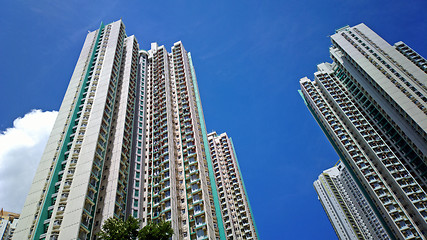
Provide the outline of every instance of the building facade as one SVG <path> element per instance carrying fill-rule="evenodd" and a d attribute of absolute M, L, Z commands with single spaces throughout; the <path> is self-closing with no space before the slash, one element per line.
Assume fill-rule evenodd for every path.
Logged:
<path fill-rule="evenodd" d="M 4 211 L 2 208 L 0 211 L 0 240 L 9 240 L 13 237 L 20 215 L 15 213 Z"/>
<path fill-rule="evenodd" d="M 300 80 L 301 94 L 306 104 L 349 171 L 353 174 L 358 185 L 391 238 L 400 239 L 425 239 L 427 224 L 427 193 L 427 75 L 420 59 L 414 54 L 405 54 L 402 44 L 390 45 L 364 24 L 360 24 L 354 27 L 346 27 L 339 29 L 331 37 L 332 45 L 329 52 L 334 63 L 323 63 L 318 65 L 318 70 L 314 75 L 314 81 L 304 78 Z"/>
<path fill-rule="evenodd" d="M 206 147 L 206 133 L 195 74 L 190 55 L 184 48 L 181 42 L 176 42 L 169 54 L 165 47 L 152 44 L 150 49 L 144 57 L 147 64 L 145 71 L 145 89 L 140 89 L 145 92 L 145 100 L 141 99 L 142 106 L 145 111 L 139 111 L 140 117 L 143 121 L 137 124 L 145 127 L 143 134 L 139 134 L 145 143 L 145 148 L 141 149 L 141 159 L 145 159 L 144 164 L 141 168 L 144 173 L 141 194 L 142 199 L 134 199 L 131 205 L 135 207 L 140 205 L 140 209 L 134 209 L 132 214 L 147 222 L 163 219 L 171 222 L 177 239 L 214 239 L 224 234 L 220 212 L 215 209 L 219 199 L 212 194 L 216 191 L 216 187 L 208 175 L 211 170 L 208 166 L 209 153 Z M 136 165 L 135 177 L 137 177 L 140 166 Z M 136 143 L 142 146 L 142 139 Z M 136 154 L 139 160 L 139 149 Z"/>
<path fill-rule="evenodd" d="M 218 192 L 227 239 L 258 239 L 257 231 L 254 219 L 252 213 L 238 162 L 236 153 L 233 144 L 232 139 L 225 133 L 219 135 L 215 132 L 213 132 L 208 135 L 209 146 L 211 155 L 211 161 L 214 171 L 214 177 Z"/>
<path fill-rule="evenodd" d="M 195 72 L 190 53 L 185 50 L 181 42 L 176 42 L 169 53 L 165 47 L 153 43 L 149 51 L 141 50 L 135 37 L 126 35 L 124 23 L 120 20 L 88 33 L 48 142 L 23 209 L 20 223 L 16 231 L 15 239 L 96 239 L 96 233 L 100 231 L 103 222 L 110 217 L 125 219 L 130 216 L 140 219 L 143 227 L 150 222 L 170 221 L 174 232 L 173 239 L 226 239 L 223 220 L 211 160 L 207 135 Z"/>
<path fill-rule="evenodd" d="M 93 229 L 108 217 L 125 218 L 126 193 L 132 138 L 133 116 L 135 101 L 135 86 L 137 79 L 138 55 L 139 48 L 134 36 L 126 37 L 124 23 L 117 21 L 92 32 L 88 33 L 50 136 L 25 203 L 21 216 L 22 221 L 18 225 L 15 235 L 16 239 L 56 239 L 60 238 L 87 239 L 94 235 Z"/>
<path fill-rule="evenodd" d="M 313 184 L 324 209 L 338 237 L 343 240 L 346 239 L 390 239 L 384 228 L 371 207 L 343 163 L 339 162 L 337 165 L 329 169 L 325 170 Z"/>

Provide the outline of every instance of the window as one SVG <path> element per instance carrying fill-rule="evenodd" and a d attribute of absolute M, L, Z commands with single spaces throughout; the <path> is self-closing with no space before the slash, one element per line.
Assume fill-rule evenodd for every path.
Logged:
<path fill-rule="evenodd" d="M 200 200 L 200 198 L 199 194 L 195 195 L 193 197 L 193 202 L 195 202 L 199 200 Z"/>
<path fill-rule="evenodd" d="M 199 186 L 197 184 L 193 184 L 192 186 L 191 184 L 192 191 L 195 191 L 199 189 Z"/>
<path fill-rule="evenodd" d="M 204 230 L 203 229 L 199 229 L 198 231 L 197 229 L 197 236 L 198 238 L 201 237 L 205 236 Z"/>
<path fill-rule="evenodd" d="M 194 212 L 200 212 L 201 210 L 201 209 L 200 205 L 195 205 L 194 208 Z M 224 216 L 226 214 L 224 211 Z"/>

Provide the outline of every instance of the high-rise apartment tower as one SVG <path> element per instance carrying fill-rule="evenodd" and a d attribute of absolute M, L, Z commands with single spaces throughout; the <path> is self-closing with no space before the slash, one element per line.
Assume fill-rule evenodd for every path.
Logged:
<path fill-rule="evenodd" d="M 175 43 L 170 54 L 165 47 L 153 43 L 148 51 L 141 50 L 135 37 L 126 35 L 124 23 L 120 19 L 88 34 L 70 82 L 22 212 L 14 239 L 95 239 L 104 221 L 111 217 L 124 219 L 130 216 L 140 219 L 143 226 L 150 222 L 170 221 L 174 232 L 172 239 L 227 239 L 217 189 L 196 77 L 190 54 L 184 48 L 181 42 Z M 257 239 L 254 233 L 242 238 Z M 252 216 L 246 207 L 246 217 Z M 242 237 L 249 233 L 243 230 Z"/>
<path fill-rule="evenodd" d="M 333 64 L 323 63 L 318 66 L 318 70 L 314 75 L 314 81 L 304 78 L 300 80 L 301 92 L 305 102 L 347 168 L 354 178 L 379 219 L 392 239 L 425 239 L 427 232 L 427 78 L 424 65 L 425 60 L 414 51 L 402 43 L 391 46 L 363 23 L 353 27 L 345 27 L 337 30 L 331 37 L 332 43 L 330 54 Z"/>
<path fill-rule="evenodd" d="M 257 232 L 255 223 L 250 206 L 240 169 L 232 140 L 226 133 L 219 135 L 215 132 L 211 132 L 208 136 L 210 152 L 211 152 L 211 164 L 213 165 L 215 182 L 218 189 L 218 191 L 224 225 L 227 236 L 227 239 L 257 239 Z"/>
<path fill-rule="evenodd" d="M 356 183 L 351 175 L 342 162 L 339 162 L 337 165 L 329 169 L 325 170 L 313 184 L 324 209 L 327 214 L 330 221 L 339 239 L 381 239 L 385 240 L 390 239 L 383 226 L 377 217 Z"/>
<path fill-rule="evenodd" d="M 3 240 L 8 240 L 12 239 L 15 230 L 18 222 L 19 220 L 20 215 L 15 213 L 4 211 L 2 208 L 0 211 L 0 239 Z"/>

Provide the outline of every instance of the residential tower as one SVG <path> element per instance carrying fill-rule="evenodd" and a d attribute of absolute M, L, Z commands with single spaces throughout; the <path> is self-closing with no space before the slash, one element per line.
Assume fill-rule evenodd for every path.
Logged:
<path fill-rule="evenodd" d="M 136 36 L 127 36 L 123 22 L 119 20 L 88 33 L 50 136 L 25 203 L 14 239 L 95 239 L 105 220 L 112 217 L 122 219 L 132 216 L 141 220 L 142 227 L 151 222 L 170 221 L 174 232 L 172 239 L 227 239 L 220 200 L 218 193 L 195 71 L 190 53 L 186 51 L 181 42 L 175 42 L 170 51 L 154 42 L 149 50 L 141 50 Z M 256 233 L 246 231 L 248 224 L 254 224 L 250 208 L 244 207 L 245 216 L 246 220 L 242 220 L 241 238 L 256 239 Z M 241 199 L 247 199 L 246 192 L 240 190 Z"/>
<path fill-rule="evenodd" d="M 399 43 L 393 47 L 365 25 L 360 24 L 353 27 L 344 27 L 337 30 L 331 37 L 330 55 L 334 63 L 323 63 L 318 65 L 318 70 L 314 75 L 314 81 L 304 78 L 300 80 L 302 97 L 350 173 L 355 176 L 355 180 L 387 232 L 394 239 L 425 239 L 427 226 L 427 116 L 427 75 L 420 60 L 412 54 L 405 54 Z"/>

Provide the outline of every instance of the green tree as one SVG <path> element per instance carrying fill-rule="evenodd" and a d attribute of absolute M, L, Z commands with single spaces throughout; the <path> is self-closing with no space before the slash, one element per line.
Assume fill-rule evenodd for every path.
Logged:
<path fill-rule="evenodd" d="M 136 219 L 130 216 L 126 221 L 121 220 L 123 219 L 110 218 L 105 221 L 100 232 L 97 234 L 99 239 L 106 240 L 137 240 L 135 239 L 144 240 L 168 240 L 172 237 L 173 233 L 170 222 L 150 223 L 146 226 L 139 230 L 140 226 L 140 220 Z"/>
<path fill-rule="evenodd" d="M 110 218 L 105 221 L 100 232 L 98 234 L 99 238 L 105 240 L 133 240 L 137 239 L 139 231 L 140 225 L 140 220 L 136 219 L 130 216 L 126 221 L 121 220 L 123 219 Z"/>
<path fill-rule="evenodd" d="M 152 223 L 154 222 L 150 223 L 140 230 L 138 235 L 140 240 L 168 240 L 172 237 L 173 233 L 173 230 L 170 222 L 168 222 Z"/>

